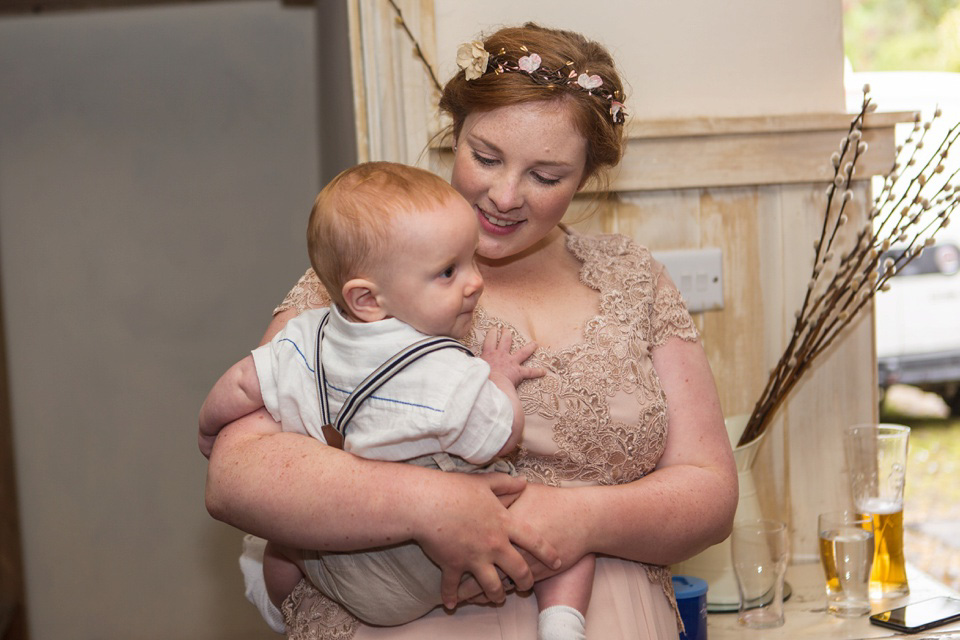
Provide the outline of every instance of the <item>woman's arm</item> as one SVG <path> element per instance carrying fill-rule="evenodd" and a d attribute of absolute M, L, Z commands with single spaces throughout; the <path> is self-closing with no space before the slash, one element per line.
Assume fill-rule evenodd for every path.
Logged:
<path fill-rule="evenodd" d="M 473 574 L 491 600 L 502 601 L 504 594 L 497 566 L 523 588 L 531 588 L 533 580 L 528 564 L 515 546 L 525 549 L 551 567 L 558 564 L 556 552 L 543 536 L 505 509 L 501 502 L 509 503 L 526 488 L 525 480 L 500 474 L 448 474 L 405 464 L 366 461 L 302 435 L 283 432 L 264 408 L 225 427 L 217 437 L 209 462 L 206 495 L 207 507 L 212 516 L 238 528 L 290 546 L 322 550 L 351 551 L 415 540 L 443 571 L 442 595 L 447 606 L 455 605 L 457 586 L 463 573 Z M 263 341 L 269 340 L 295 314 L 294 310 L 278 314 L 269 325 Z"/>
<path fill-rule="evenodd" d="M 564 567 L 588 552 L 602 553 L 652 564 L 667 565 L 685 559 L 729 536 L 738 498 L 737 475 L 710 367 L 699 343 L 672 338 L 651 353 L 667 401 L 668 431 L 665 451 L 655 470 L 643 478 L 624 485 L 558 489 L 531 484 L 510 508 L 537 530 L 545 533 L 560 553 Z M 547 572 L 534 566 L 538 578 Z"/>
<path fill-rule="evenodd" d="M 472 573 L 492 601 L 502 601 L 504 594 L 496 566 L 510 576 L 521 588 L 530 588 L 534 580 L 526 561 L 513 545 L 527 550 L 543 562 L 555 567 L 557 554 L 543 536 L 503 507 L 498 496 L 511 496 L 523 492 L 525 480 L 500 474 L 447 474 L 410 465 L 364 460 L 303 436 L 279 432 L 275 422 L 263 409 L 227 426 L 218 437 L 208 466 L 207 507 L 212 516 L 245 531 L 294 547 L 336 551 L 357 550 L 415 540 L 443 571 L 443 593 L 445 605 L 454 606 L 461 575 Z"/>

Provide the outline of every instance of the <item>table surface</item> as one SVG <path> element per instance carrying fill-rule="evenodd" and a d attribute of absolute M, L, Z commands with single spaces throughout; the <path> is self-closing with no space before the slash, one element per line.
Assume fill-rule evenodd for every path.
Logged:
<path fill-rule="evenodd" d="M 792 596 L 784 603 L 785 625 L 779 628 L 764 630 L 751 630 L 739 625 L 736 613 L 712 613 L 708 615 L 707 633 L 709 640 L 758 640 L 796 638 L 851 640 L 874 638 L 935 638 L 945 640 L 952 638 L 960 640 L 960 620 L 922 633 L 908 635 L 871 624 L 867 615 L 856 618 L 840 618 L 827 613 L 823 570 L 818 562 L 789 565 L 785 578 L 792 588 Z M 916 602 L 940 595 L 960 596 L 957 592 L 908 565 L 908 580 L 911 592 L 907 596 L 873 602 L 871 614 L 888 610 L 912 602 Z"/>

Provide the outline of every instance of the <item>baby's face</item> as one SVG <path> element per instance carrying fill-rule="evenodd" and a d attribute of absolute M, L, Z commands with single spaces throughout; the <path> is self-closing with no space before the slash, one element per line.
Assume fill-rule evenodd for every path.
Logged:
<path fill-rule="evenodd" d="M 396 216 L 392 224 L 389 253 L 379 263 L 377 280 L 380 286 L 381 304 L 388 314 L 429 335 L 442 335 L 458 338 L 464 337 L 471 327 L 473 313 L 483 288 L 483 282 L 475 261 L 478 238 L 478 226 L 472 210 L 462 197 L 452 195 L 442 204 L 430 209 Z"/>

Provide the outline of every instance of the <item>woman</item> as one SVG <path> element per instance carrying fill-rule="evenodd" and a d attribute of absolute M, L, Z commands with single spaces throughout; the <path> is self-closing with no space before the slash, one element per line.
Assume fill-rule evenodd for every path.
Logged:
<path fill-rule="evenodd" d="M 484 593 L 473 601 L 496 601 L 500 606 L 461 603 L 453 614 L 439 610 L 402 628 L 361 627 L 304 582 L 284 605 L 291 638 L 421 638 L 426 637 L 535 638 L 537 605 L 522 593 L 505 594 L 497 567 L 523 591 L 559 569 L 547 566 L 557 555 L 566 568 L 588 553 L 598 554 L 594 591 L 586 620 L 590 638 L 673 638 L 678 631 L 668 566 L 728 536 L 737 498 L 736 474 L 713 379 L 694 326 L 671 280 L 645 249 L 620 236 L 590 237 L 574 235 L 559 223 L 577 191 L 600 171 L 619 162 L 622 151 L 622 86 L 607 51 L 579 35 L 530 25 L 497 31 L 480 46 L 462 48 L 459 61 L 463 70 L 446 85 L 440 107 L 453 117 L 454 163 L 451 183 L 475 209 L 480 229 L 478 261 L 486 286 L 467 346 L 478 347 L 487 331 L 511 328 L 521 344 L 532 339 L 540 345 L 529 363 L 549 371 L 543 379 L 526 381 L 519 389 L 527 418 L 523 444 L 514 461 L 532 483 L 499 476 L 482 477 L 432 472 L 407 465 L 365 461 L 280 430 L 263 410 L 223 429 L 211 456 L 206 498 L 212 515 L 241 529 L 300 548 L 347 551 L 414 540 L 443 570 L 444 603 Z M 269 338 L 295 313 L 328 301 L 309 272 L 283 303 L 266 333 Z"/>

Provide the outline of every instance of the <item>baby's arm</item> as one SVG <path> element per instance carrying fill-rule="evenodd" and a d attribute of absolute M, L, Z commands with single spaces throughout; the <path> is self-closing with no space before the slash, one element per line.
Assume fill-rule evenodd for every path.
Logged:
<path fill-rule="evenodd" d="M 480 357 L 490 365 L 491 371 L 489 378 L 498 388 L 506 394 L 512 404 L 514 417 L 510 436 L 497 455 L 501 456 L 510 452 L 519 444 L 522 434 L 524 422 L 524 413 L 515 387 L 526 379 L 542 377 L 546 372 L 540 368 L 523 366 L 523 362 L 527 360 L 537 348 L 536 343 L 530 342 L 511 354 L 512 334 L 505 332 L 500 332 L 499 339 L 496 331 L 487 331 Z"/>
<path fill-rule="evenodd" d="M 231 367 L 216 383 L 201 407 L 199 418 L 199 443 L 201 451 L 208 455 L 219 432 L 224 426 L 255 411 L 264 405 L 253 357 L 249 355 Z"/>

